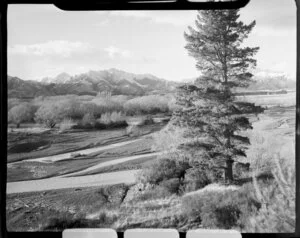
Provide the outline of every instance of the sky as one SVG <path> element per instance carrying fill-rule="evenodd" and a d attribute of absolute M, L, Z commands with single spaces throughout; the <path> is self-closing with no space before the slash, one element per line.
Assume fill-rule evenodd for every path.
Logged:
<path fill-rule="evenodd" d="M 194 26 L 197 11 L 90 11 L 70 12 L 61 10 L 52 5 L 9 5 L 8 12 L 8 75 L 16 76 L 25 80 L 39 80 L 45 77 L 54 77 L 63 72 L 73 75 L 87 72 L 91 70 L 101 70 L 115 68 L 129 72 L 141 74 L 149 73 L 161 78 L 174 81 L 181 81 L 199 76 L 200 72 L 195 69 L 195 59 L 189 56 L 187 51 L 184 47 L 186 43 L 183 34 L 189 26 Z M 282 73 L 295 80 L 296 70 L 296 6 L 294 0 L 251 0 L 247 6 L 240 10 L 240 20 L 247 24 L 255 20 L 257 24 L 244 44 L 248 46 L 259 46 L 260 50 L 256 56 L 258 69 L 260 74 L 269 73 Z"/>

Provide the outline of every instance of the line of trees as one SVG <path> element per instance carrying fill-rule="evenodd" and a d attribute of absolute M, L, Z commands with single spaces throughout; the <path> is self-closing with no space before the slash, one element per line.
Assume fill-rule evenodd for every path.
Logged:
<path fill-rule="evenodd" d="M 53 97 L 39 98 L 35 99 L 30 102 L 21 102 L 15 99 L 9 99 L 8 104 L 8 119 L 9 123 L 14 123 L 18 128 L 22 122 L 36 122 L 44 124 L 49 128 L 53 128 L 56 124 L 61 122 L 64 119 L 71 119 L 76 121 L 83 120 L 84 116 L 89 115 L 96 119 L 101 117 L 106 114 L 106 115 L 114 113 L 122 113 L 122 115 L 135 116 L 160 113 L 167 113 L 174 109 L 171 104 L 170 96 L 151 95 L 139 97 L 131 98 L 124 96 L 112 96 L 106 95 L 101 96 L 84 98 L 77 96 L 69 96 L 71 95 Z"/>

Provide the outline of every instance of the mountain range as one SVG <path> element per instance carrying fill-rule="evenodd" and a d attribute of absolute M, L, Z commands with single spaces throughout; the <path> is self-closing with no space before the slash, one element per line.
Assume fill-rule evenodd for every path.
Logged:
<path fill-rule="evenodd" d="M 108 91 L 115 95 L 143 95 L 157 93 L 173 92 L 180 83 L 166 80 L 162 79 L 150 74 L 135 74 L 112 68 L 108 70 L 92 71 L 78 75 L 72 76 L 66 73 L 62 73 L 53 78 L 47 77 L 38 81 L 32 80 L 23 80 L 17 77 L 8 76 L 8 97 L 13 98 L 31 98 L 39 96 L 50 96 L 71 94 L 80 95 L 96 95 L 101 92 Z M 253 81 L 247 89 L 238 89 L 238 91 L 278 90 L 283 89 L 290 89 L 295 90 L 296 84 L 295 80 L 290 79 L 284 75 L 265 73 L 259 73 L 255 76 Z M 192 82 L 194 80 L 189 78 L 188 82 Z M 187 82 L 187 80 L 181 82 Z"/>
<path fill-rule="evenodd" d="M 174 90 L 176 87 L 177 83 L 165 80 L 149 74 L 135 74 L 116 69 L 108 69 L 110 70 L 92 71 L 78 75 L 72 76 L 66 73 L 62 73 L 53 78 L 46 77 L 39 81 L 29 80 L 23 80 L 17 77 L 8 76 L 8 97 L 29 98 L 40 96 L 49 96 L 70 94 L 81 95 L 97 95 L 98 92 L 108 91 L 115 95 L 123 94 L 124 95 L 143 95 L 152 93 L 167 92 Z"/>

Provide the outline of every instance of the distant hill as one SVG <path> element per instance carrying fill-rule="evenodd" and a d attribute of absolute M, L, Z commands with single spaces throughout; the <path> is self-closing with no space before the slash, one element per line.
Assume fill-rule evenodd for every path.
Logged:
<path fill-rule="evenodd" d="M 25 81 L 17 77 L 14 77 L 8 76 L 7 86 L 8 90 L 8 97 L 13 98 L 30 98 L 43 95 L 44 96 L 50 96 L 54 95 L 53 91 L 52 90 L 51 85 L 44 85 L 38 82 L 34 81 Z"/>
<path fill-rule="evenodd" d="M 46 77 L 41 80 L 41 82 L 46 84 L 53 83 L 64 83 L 68 82 L 71 78 L 72 77 L 68 74 L 64 72 L 58 75 L 54 78 Z"/>
<path fill-rule="evenodd" d="M 177 85 L 184 83 L 191 83 L 197 78 L 184 80 L 180 83 L 165 80 L 150 74 L 135 74 L 112 68 L 108 70 L 92 71 L 78 75 L 72 76 L 64 72 L 53 78 L 48 77 L 44 78 L 39 81 L 29 80 L 23 80 L 17 77 L 8 76 L 8 97 L 25 98 L 31 98 L 39 96 L 50 96 L 71 94 L 80 95 L 97 95 L 98 92 L 108 91 L 115 95 L 133 95 L 162 94 L 175 91 Z M 280 74 L 275 74 L 271 72 L 261 71 L 255 73 L 253 81 L 248 88 L 238 88 L 235 92 L 253 92 L 265 90 L 296 90 L 296 84 L 295 80 L 290 79 L 284 75 Z"/>
<path fill-rule="evenodd" d="M 287 76 L 283 75 L 264 75 L 262 76 L 258 75 L 253 78 L 254 82 L 250 84 L 250 85 L 247 90 L 253 90 L 251 91 L 260 90 L 289 90 L 296 89 L 296 81 L 288 78 Z"/>
<path fill-rule="evenodd" d="M 254 72 L 254 76 L 251 83 L 250 83 L 249 87 L 245 88 L 238 88 L 235 90 L 236 92 L 257 91 L 271 90 L 275 91 L 282 90 L 296 90 L 296 81 L 287 77 L 286 75 L 280 73 L 276 73 L 268 71 L 264 71 L 260 70 L 261 71 Z M 189 83 L 195 82 L 194 81 L 198 78 L 194 77 L 196 78 L 191 78 L 182 80 L 182 82 Z"/>
<path fill-rule="evenodd" d="M 173 91 L 176 87 L 177 83 L 165 80 L 149 74 L 136 74 L 130 73 L 116 69 L 108 69 L 110 70 L 94 71 L 90 71 L 83 74 L 72 76 L 66 73 L 62 73 L 54 78 L 44 78 L 39 81 L 32 81 L 34 80 L 26 81 L 16 77 L 8 76 L 8 97 L 29 98 L 40 96 L 49 96 L 70 94 L 81 95 L 95 95 L 100 92 L 107 91 L 111 92 L 114 95 L 118 95 L 122 94 L 127 95 L 140 95 L 149 94 L 153 92 L 158 93 Z"/>

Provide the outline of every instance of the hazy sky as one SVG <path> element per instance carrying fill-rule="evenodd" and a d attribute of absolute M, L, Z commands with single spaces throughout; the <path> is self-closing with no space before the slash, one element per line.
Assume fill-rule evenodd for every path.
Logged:
<path fill-rule="evenodd" d="M 38 79 L 48 76 L 53 77 L 62 72 L 66 72 L 72 75 L 94 70 L 116 68 L 135 73 L 149 73 L 170 80 L 179 80 L 196 77 L 200 74 L 195 68 L 195 60 L 189 56 L 184 48 L 185 44 L 183 34 L 189 24 L 193 26 L 197 11 L 119 11 L 65 12 L 51 5 L 10 5 L 8 9 L 8 75 L 16 76 L 26 80 L 31 79 Z M 259 46 L 260 50 L 256 57 L 258 61 L 258 68 L 264 71 L 282 72 L 295 79 L 296 69 L 296 8 L 294 0 L 251 0 L 249 4 L 240 11 L 241 18 L 246 24 L 256 19 L 257 25 L 245 43 L 250 46 Z"/>

